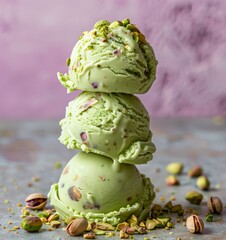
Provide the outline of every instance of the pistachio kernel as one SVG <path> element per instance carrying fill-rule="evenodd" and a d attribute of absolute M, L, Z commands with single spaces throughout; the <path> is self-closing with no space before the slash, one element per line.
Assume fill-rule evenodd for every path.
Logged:
<path fill-rule="evenodd" d="M 56 220 L 54 220 L 50 222 L 51 227 L 56 228 L 58 228 L 61 224 L 61 222 Z"/>
<path fill-rule="evenodd" d="M 188 191 L 185 197 L 186 200 L 193 204 L 199 205 L 201 202 L 203 198 L 203 195 L 201 193 L 194 191 L 190 191 L 189 193 Z"/>
<path fill-rule="evenodd" d="M 197 187 L 202 190 L 208 190 L 210 186 L 210 183 L 209 179 L 205 176 L 199 176 L 196 183 Z"/>
<path fill-rule="evenodd" d="M 22 219 L 21 226 L 24 230 L 25 230 L 29 232 L 36 232 L 40 230 L 43 224 L 40 218 L 36 216 L 30 216 L 26 217 L 23 221 Z"/>
<path fill-rule="evenodd" d="M 116 21 L 112 22 L 109 26 L 109 28 L 115 28 L 119 26 L 122 26 L 124 24 L 120 21 Z"/>
<path fill-rule="evenodd" d="M 71 58 L 67 58 L 66 61 L 66 65 L 69 66 L 70 66 L 71 60 Z"/>
<path fill-rule="evenodd" d="M 126 25 L 126 29 L 127 29 L 131 31 L 137 31 L 138 30 L 137 27 L 133 24 L 128 24 Z"/>
<path fill-rule="evenodd" d="M 88 239 L 95 239 L 96 235 L 96 233 L 92 231 L 84 234 L 83 233 L 83 238 Z"/>
<path fill-rule="evenodd" d="M 128 18 L 126 18 L 122 20 L 122 23 L 124 26 L 128 26 L 126 25 L 130 24 L 130 19 Z"/>
<path fill-rule="evenodd" d="M 156 225 L 155 221 L 151 219 L 147 219 L 146 224 L 146 229 L 149 230 L 153 230 L 156 226 Z"/>
<path fill-rule="evenodd" d="M 122 230 L 121 229 L 119 235 L 120 233 L 120 238 L 123 239 L 127 239 L 129 236 L 129 234 L 128 234 Z"/>
<path fill-rule="evenodd" d="M 95 29 L 99 29 L 103 27 L 106 27 L 110 25 L 110 22 L 106 20 L 101 20 L 97 22 L 96 22 L 94 26 Z"/>
<path fill-rule="evenodd" d="M 205 219 L 207 223 L 208 222 L 212 222 L 213 220 L 213 214 L 208 214 Z"/>
<path fill-rule="evenodd" d="M 53 220 L 58 220 L 59 218 L 59 216 L 56 212 L 55 214 L 51 214 L 48 218 L 48 222 L 55 221 Z"/>
<path fill-rule="evenodd" d="M 110 230 L 115 230 L 115 227 L 108 223 L 97 223 L 96 226 L 97 229 L 103 230 L 107 230 L 112 231 Z"/>
<path fill-rule="evenodd" d="M 166 184 L 169 186 L 176 186 L 180 185 L 180 182 L 176 176 L 172 175 L 168 176 L 167 176 L 166 180 Z"/>
<path fill-rule="evenodd" d="M 166 171 L 170 173 L 170 174 L 177 175 L 181 174 L 183 170 L 184 166 L 182 163 L 178 162 L 171 162 L 173 163 L 169 163 L 166 167 Z"/>

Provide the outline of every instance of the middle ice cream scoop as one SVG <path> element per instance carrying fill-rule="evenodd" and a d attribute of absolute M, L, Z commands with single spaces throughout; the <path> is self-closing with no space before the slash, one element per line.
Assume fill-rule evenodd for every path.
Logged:
<path fill-rule="evenodd" d="M 66 116 L 60 123 L 62 130 L 61 135 L 59 139 L 61 143 L 65 144 L 69 149 L 79 149 L 86 152 L 92 152 L 112 158 L 112 159 L 121 163 L 136 164 L 141 164 L 146 163 L 153 158 L 152 154 L 155 152 L 155 147 L 152 141 L 152 134 L 149 128 L 150 122 L 148 113 L 139 99 L 136 96 L 128 94 L 83 92 L 76 98 L 70 102 L 66 109 Z"/>

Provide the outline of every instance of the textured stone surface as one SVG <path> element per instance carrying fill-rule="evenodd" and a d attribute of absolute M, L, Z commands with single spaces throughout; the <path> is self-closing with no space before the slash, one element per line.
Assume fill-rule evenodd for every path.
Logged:
<path fill-rule="evenodd" d="M 41 0 L 37 1 L 23 0 L 0 0 L 0 69 L 1 73 L 0 84 L 1 105 L 0 118 L 41 118 L 62 117 L 64 113 L 64 108 L 69 100 L 73 98 L 75 94 L 66 95 L 66 91 L 56 80 L 56 71 L 66 71 L 65 59 L 70 55 L 73 46 L 83 31 L 91 29 L 96 21 L 100 19 L 122 19 L 128 16 L 143 31 L 154 48 L 159 61 L 157 79 L 150 91 L 141 97 L 151 114 L 157 116 L 187 116 L 226 115 L 226 69 L 225 65 L 226 59 L 226 1 L 218 0 L 129 0 L 95 0 L 91 1 L 87 0 L 79 1 Z"/>
<path fill-rule="evenodd" d="M 153 161 L 146 165 L 139 166 L 140 171 L 151 177 L 153 183 L 158 190 L 155 203 L 163 204 L 162 200 L 168 201 L 173 195 L 175 198 L 174 204 L 181 203 L 185 209 L 191 208 L 198 211 L 199 215 L 204 219 L 207 212 L 206 204 L 208 197 L 212 195 L 219 196 L 222 200 L 224 206 L 226 206 L 226 177 L 225 173 L 226 169 L 225 161 L 226 151 L 226 124 L 223 119 L 186 119 L 154 119 L 152 122 L 152 128 L 154 135 L 154 140 L 157 150 Z M 63 168 L 67 162 L 73 155 L 76 151 L 69 151 L 56 140 L 59 135 L 59 129 L 57 121 L 33 121 L 14 122 L 0 121 L 0 211 L 1 215 L 0 222 L 0 239 L 20 240 L 27 239 L 46 240 L 50 239 L 59 240 L 64 240 L 71 239 L 62 227 L 51 232 L 48 231 L 48 226 L 46 226 L 38 233 L 27 233 L 22 229 L 15 231 L 7 232 L 15 226 L 20 225 L 21 219 L 21 207 L 16 206 L 18 202 L 24 204 L 24 199 L 30 194 L 36 192 L 47 194 L 51 184 L 57 182 Z M 147 235 L 134 235 L 135 239 L 144 239 L 144 237 L 159 239 L 165 239 L 174 240 L 180 237 L 183 239 L 197 239 L 216 240 L 226 239 L 226 208 L 221 215 L 214 216 L 214 222 L 210 223 L 205 222 L 205 228 L 202 234 L 194 235 L 189 233 L 182 223 L 177 223 L 173 217 L 176 227 L 170 230 L 161 229 L 152 231 Z M 204 199 L 201 206 L 190 205 L 184 198 L 186 192 L 193 190 L 197 190 L 194 179 L 190 179 L 186 174 L 187 170 L 199 163 L 203 168 L 204 172 L 209 178 L 211 182 L 211 187 L 209 191 L 203 191 Z M 178 161 L 184 163 L 184 169 L 183 174 L 179 176 L 181 186 L 170 187 L 166 187 L 165 180 L 167 173 L 165 170 L 166 165 L 173 161 Z M 60 169 L 56 169 L 54 165 L 57 160 L 63 165 Z M 118 233 L 114 238 L 108 239 L 119 239 Z M 97 239 L 106 239 L 106 237 L 101 237 L 99 235 Z M 39 178 L 40 181 L 33 180 Z M 2 229 L 3 225 L 7 228 Z M 190 216 L 187 213 L 185 217 Z M 9 200 L 8 204 L 5 200 Z"/>

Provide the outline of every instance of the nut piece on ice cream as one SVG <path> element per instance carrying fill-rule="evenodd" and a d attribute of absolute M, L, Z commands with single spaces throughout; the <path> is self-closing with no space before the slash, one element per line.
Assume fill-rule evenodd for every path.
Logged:
<path fill-rule="evenodd" d="M 133 214 L 139 215 L 144 213 L 150 211 L 150 207 L 155 195 L 150 179 L 139 173 L 138 169 L 133 165 L 125 164 L 112 161 L 110 158 L 92 153 L 80 152 L 70 160 L 63 171 L 58 184 L 53 185 L 49 194 L 51 204 L 55 207 L 61 218 L 65 219 L 71 217 L 84 217 L 90 221 L 108 222 L 114 225 L 129 218 Z"/>
<path fill-rule="evenodd" d="M 152 155 L 155 151 L 155 147 L 151 140 L 153 135 L 149 129 L 150 122 L 148 113 L 145 108 L 137 97 L 131 94 L 111 93 L 82 92 L 79 96 L 69 103 L 66 109 L 66 116 L 60 123 L 62 130 L 61 135 L 59 139 L 61 143 L 65 145 L 70 149 L 79 149 L 86 152 L 92 152 L 112 158 L 112 159 L 121 163 L 136 164 L 142 164 L 147 162 L 152 159 Z"/>
<path fill-rule="evenodd" d="M 129 19 L 125 19 L 122 21 L 115 21 L 111 23 L 105 20 L 100 20 L 94 25 L 94 29 L 88 32 L 84 32 L 82 36 L 75 46 L 70 57 L 67 61 L 67 65 L 69 66 L 68 74 L 64 74 L 58 73 L 58 78 L 63 86 L 67 88 L 69 93 L 77 89 L 79 90 L 97 92 L 119 92 L 133 94 L 139 94 L 147 92 L 150 88 L 155 79 L 157 62 L 153 49 L 142 34 L 135 25 L 131 24 Z"/>

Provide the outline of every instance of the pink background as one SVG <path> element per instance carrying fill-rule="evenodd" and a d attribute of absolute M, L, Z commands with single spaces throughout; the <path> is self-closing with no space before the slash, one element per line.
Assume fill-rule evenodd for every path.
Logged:
<path fill-rule="evenodd" d="M 0 97 L 0 119 L 36 119 L 63 118 L 66 104 L 78 93 L 66 94 L 66 89 L 61 86 L 56 77 L 56 71 L 66 72 L 65 62 L 78 38 L 83 31 L 92 29 L 94 23 L 99 19 L 118 20 L 128 17 L 140 28 L 154 48 L 159 63 L 158 68 L 157 79 L 150 91 L 144 95 L 140 96 L 144 104 L 153 116 L 203 116 L 226 115 L 226 1 L 221 0 L 79 0 L 0 0 Z"/>

